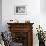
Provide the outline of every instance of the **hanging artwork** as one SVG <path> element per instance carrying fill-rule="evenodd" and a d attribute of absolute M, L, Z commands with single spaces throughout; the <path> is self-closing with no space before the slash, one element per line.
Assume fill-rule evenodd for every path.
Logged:
<path fill-rule="evenodd" d="M 20 15 L 25 15 L 26 13 L 26 6 L 16 6 L 14 9 L 14 16 L 15 14 Z"/>

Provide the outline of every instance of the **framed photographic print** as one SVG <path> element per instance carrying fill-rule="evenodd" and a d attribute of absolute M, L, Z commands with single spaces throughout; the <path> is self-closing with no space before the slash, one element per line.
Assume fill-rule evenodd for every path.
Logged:
<path fill-rule="evenodd" d="M 26 6 L 16 6 L 14 9 L 14 14 L 21 15 L 25 15 L 26 13 Z"/>

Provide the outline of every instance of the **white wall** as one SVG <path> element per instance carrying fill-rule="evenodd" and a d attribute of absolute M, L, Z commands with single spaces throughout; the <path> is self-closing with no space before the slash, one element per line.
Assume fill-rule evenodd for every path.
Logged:
<path fill-rule="evenodd" d="M 18 21 L 23 22 L 27 19 L 28 21 L 28 19 L 32 22 L 37 23 L 38 22 L 39 24 L 39 20 L 40 10 L 40 0 L 39 1 L 37 0 L 33 1 L 35 0 L 3 0 L 2 3 L 2 20 L 3 26 L 5 26 L 8 21 L 8 20 L 13 19 L 15 19 L 20 20 Z M 14 7 L 18 5 L 26 5 L 27 11 L 27 15 L 20 15 L 22 16 L 18 15 L 14 15 Z M 18 19 L 18 18 L 19 18 L 20 19 Z M 25 18 L 26 18 L 26 19 L 25 20 Z M 37 20 L 38 20 L 38 21 L 37 22 Z M 6 27 L 4 27 L 4 28 L 5 28 Z"/>
<path fill-rule="evenodd" d="M 40 0 L 40 23 L 43 28 L 44 31 L 46 31 L 46 20 L 45 22 L 46 18 L 46 0 Z"/>
<path fill-rule="evenodd" d="M 2 28 L 2 0 L 0 0 L 0 31 L 3 31 L 1 30 Z"/>
<path fill-rule="evenodd" d="M 46 12 L 46 0 L 40 0 L 40 6 L 41 12 L 45 14 Z"/>

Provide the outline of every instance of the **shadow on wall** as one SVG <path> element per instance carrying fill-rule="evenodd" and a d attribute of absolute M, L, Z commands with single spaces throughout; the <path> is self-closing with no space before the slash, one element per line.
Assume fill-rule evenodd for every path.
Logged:
<path fill-rule="evenodd" d="M 43 13 L 46 14 L 46 0 L 40 0 L 40 10 L 43 15 Z"/>
<path fill-rule="evenodd" d="M 2 28 L 1 30 L 2 26 L 2 0 L 0 0 L 0 31 L 2 31 Z"/>

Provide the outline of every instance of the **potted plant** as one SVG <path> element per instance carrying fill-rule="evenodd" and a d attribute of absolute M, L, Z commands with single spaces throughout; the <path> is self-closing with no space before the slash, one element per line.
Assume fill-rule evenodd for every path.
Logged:
<path fill-rule="evenodd" d="M 39 28 L 35 28 L 37 29 L 37 33 L 36 36 L 38 36 L 39 44 L 39 46 L 45 46 L 45 37 L 42 27 L 41 28 L 39 24 Z"/>

